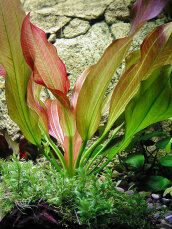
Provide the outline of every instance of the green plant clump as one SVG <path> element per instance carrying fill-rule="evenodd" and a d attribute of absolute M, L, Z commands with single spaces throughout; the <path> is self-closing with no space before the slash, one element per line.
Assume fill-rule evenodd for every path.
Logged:
<path fill-rule="evenodd" d="M 2 212 L 3 216 L 16 205 L 24 208 L 34 204 L 41 199 L 51 204 L 56 206 L 56 210 L 63 215 L 64 223 L 66 218 L 71 221 L 90 228 L 108 228 L 108 225 L 114 226 L 115 225 L 126 225 L 132 228 L 153 228 L 151 225 L 151 221 L 152 217 L 150 215 L 147 203 L 144 199 L 144 195 L 137 194 L 131 195 L 126 194 L 119 191 L 115 188 L 114 183 L 111 178 L 112 172 L 109 170 L 100 177 L 93 175 L 89 176 L 82 170 L 79 171 L 77 176 L 69 179 L 63 173 L 55 172 L 51 164 L 44 161 L 35 165 L 32 161 L 19 161 L 14 156 L 13 161 L 0 161 L 0 165 L 2 176 L 2 180 L 0 188 L 0 201 L 2 205 Z"/>

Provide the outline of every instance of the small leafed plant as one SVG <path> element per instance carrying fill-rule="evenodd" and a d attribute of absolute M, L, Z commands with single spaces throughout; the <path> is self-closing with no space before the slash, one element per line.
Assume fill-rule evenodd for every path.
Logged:
<path fill-rule="evenodd" d="M 96 173 L 103 169 L 112 159 L 118 152 L 126 148 L 136 133 L 153 123 L 170 118 L 172 113 L 172 23 L 165 24 L 154 29 L 144 40 L 141 46 L 141 49 L 128 53 L 133 37 L 146 21 L 157 16 L 163 9 L 167 1 L 165 0 L 138 0 L 134 5 L 131 11 L 131 30 L 127 37 L 115 40 L 105 51 L 103 55 L 96 64 L 85 69 L 85 70 L 78 79 L 73 90 L 71 102 L 67 96 L 70 85 L 67 75 L 65 65 L 58 56 L 56 48 L 52 44 L 47 41 L 46 34 L 40 29 L 31 23 L 29 19 L 30 12 L 26 17 L 19 0 L 0 0 L 0 74 L 5 77 L 5 86 L 6 98 L 9 114 L 12 120 L 17 123 L 26 139 L 38 147 L 41 152 L 52 164 L 59 172 L 62 166 L 67 173 L 69 177 L 73 177 L 76 171 L 80 167 L 84 167 L 87 173 Z M 109 113 L 107 124 L 101 136 L 90 148 L 86 150 L 87 141 L 91 138 L 98 129 L 102 115 L 107 109 Z M 117 68 L 124 59 L 126 64 L 125 70 L 113 91 L 105 99 L 105 95 L 110 82 Z M 100 150 L 97 150 L 93 157 L 91 157 L 93 152 L 103 141 L 114 124 L 118 120 L 122 120 L 114 131 L 112 136 Z M 108 147 L 112 139 L 124 124 L 125 126 L 125 134 L 120 143 Z M 44 103 L 40 100 L 40 94 L 42 87 L 46 88 L 55 96 L 55 100 L 47 98 Z M 108 158 L 102 166 L 89 168 L 102 152 Z M 60 162 L 57 161 L 50 150 L 43 150 L 41 143 L 41 137 L 49 144 L 56 154 Z M 51 135 L 59 141 L 64 151 L 64 156 L 51 139 Z"/>

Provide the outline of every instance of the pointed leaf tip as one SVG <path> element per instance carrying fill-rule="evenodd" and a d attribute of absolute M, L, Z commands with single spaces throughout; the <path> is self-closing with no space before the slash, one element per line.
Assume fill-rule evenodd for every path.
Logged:
<path fill-rule="evenodd" d="M 159 14 L 161 13 L 168 1 L 169 0 L 138 0 L 133 6 L 132 10 L 131 8 L 130 17 L 132 18 L 131 21 L 131 27 L 130 34 L 133 34 L 140 25 L 145 22 L 155 17 Z"/>

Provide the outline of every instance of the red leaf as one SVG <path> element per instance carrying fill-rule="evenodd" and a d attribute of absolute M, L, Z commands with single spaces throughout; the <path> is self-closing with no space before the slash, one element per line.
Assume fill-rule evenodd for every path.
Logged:
<path fill-rule="evenodd" d="M 26 61 L 33 71 L 33 77 L 35 82 L 44 86 L 50 89 L 59 90 L 67 95 L 70 85 L 69 81 L 67 77 L 66 69 L 64 64 L 58 56 L 56 48 L 47 40 L 45 32 L 40 29 L 31 23 L 29 19 L 30 13 L 25 17 L 23 22 L 21 34 L 21 43 L 24 57 Z"/>

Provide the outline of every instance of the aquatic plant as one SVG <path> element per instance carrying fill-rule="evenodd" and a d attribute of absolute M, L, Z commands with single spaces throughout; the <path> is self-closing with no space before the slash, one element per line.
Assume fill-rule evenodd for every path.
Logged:
<path fill-rule="evenodd" d="M 115 40 L 105 51 L 101 58 L 96 64 L 85 69 L 85 70 L 78 79 L 73 90 L 71 102 L 67 96 L 70 85 L 67 75 L 65 65 L 58 56 L 55 46 L 48 42 L 46 35 L 43 31 L 31 23 L 29 19 L 30 12 L 26 17 L 19 0 L 0 0 L 0 74 L 5 77 L 5 84 L 6 98 L 9 114 L 12 120 L 17 123 L 26 139 L 38 147 L 41 152 L 54 166 L 59 172 L 61 168 L 53 153 L 46 147 L 43 149 L 41 142 L 42 138 L 51 146 L 59 160 L 64 170 L 66 170 L 69 177 L 73 177 L 76 170 L 80 167 L 85 167 L 86 171 L 90 173 L 96 173 L 103 169 L 112 159 L 118 152 L 126 148 L 136 133 L 153 123 L 172 117 L 172 42 L 172 23 L 165 24 L 154 29 L 144 40 L 141 46 L 141 49 L 128 53 L 133 37 L 146 21 L 157 16 L 163 9 L 167 1 L 165 0 L 138 0 L 134 5 L 131 11 L 131 30 L 127 37 Z M 102 113 L 108 105 L 110 101 L 108 121 L 101 136 L 90 148 L 86 150 L 86 146 L 88 141 L 98 129 L 100 122 Z M 117 68 L 125 59 L 126 63 L 126 68 L 119 81 L 111 94 L 104 98 L 106 92 L 110 82 Z M 121 121 L 110 138 L 102 148 L 91 158 L 93 152 L 105 138 L 114 124 L 120 118 Z M 120 129 L 125 124 L 125 136 L 118 144 L 108 147 L 112 139 Z M 40 99 L 40 94 L 42 87 L 46 88 L 55 96 L 54 100 L 49 98 L 43 103 Z M 95 166 L 90 171 L 90 167 L 97 158 L 102 152 L 107 158 L 106 162 L 99 167 Z M 58 140 L 63 148 L 65 156 L 51 140 L 50 135 Z"/>

